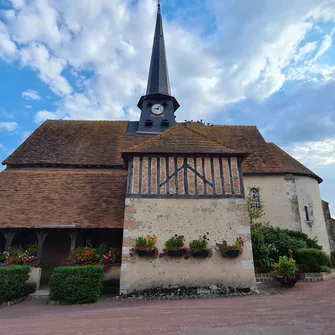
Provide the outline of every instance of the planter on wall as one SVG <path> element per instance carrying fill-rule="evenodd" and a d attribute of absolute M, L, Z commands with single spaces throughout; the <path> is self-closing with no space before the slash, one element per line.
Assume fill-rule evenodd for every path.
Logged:
<path fill-rule="evenodd" d="M 152 250 L 153 251 L 138 250 L 137 253 L 139 257 L 153 257 L 155 256 L 155 252 Z"/>
<path fill-rule="evenodd" d="M 222 254 L 224 257 L 231 258 L 235 258 L 239 256 L 242 252 L 242 250 L 238 249 L 230 249 L 232 250 L 227 250 L 222 252 Z"/>
<path fill-rule="evenodd" d="M 184 250 L 169 250 L 167 253 L 168 256 L 171 257 L 180 257 L 184 256 L 185 253 Z"/>
<path fill-rule="evenodd" d="M 209 256 L 209 250 L 204 250 L 200 251 L 196 251 L 192 253 L 192 256 L 196 258 L 205 258 Z"/>

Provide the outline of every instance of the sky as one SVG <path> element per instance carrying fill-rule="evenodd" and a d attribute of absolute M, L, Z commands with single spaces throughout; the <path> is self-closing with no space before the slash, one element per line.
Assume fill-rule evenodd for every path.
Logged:
<path fill-rule="evenodd" d="M 177 121 L 202 120 L 213 124 L 256 125 L 267 141 L 274 142 L 323 178 L 324 182 L 320 185 L 322 198 L 330 202 L 332 212 L 335 217 L 335 36 L 335 0 L 161 0 L 172 93 L 182 106 L 177 112 Z M 145 93 L 153 38 L 157 5 L 155 0 L 0 0 L 0 161 L 4 160 L 18 146 L 46 119 L 138 120 L 140 112 L 136 106 L 140 96 Z"/>

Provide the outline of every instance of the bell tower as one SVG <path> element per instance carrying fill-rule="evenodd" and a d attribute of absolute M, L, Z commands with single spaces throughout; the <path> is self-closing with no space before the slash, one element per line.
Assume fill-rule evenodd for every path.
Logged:
<path fill-rule="evenodd" d="M 146 94 L 140 98 L 138 106 L 141 110 L 141 114 L 137 133 L 159 134 L 176 125 L 175 116 L 175 111 L 179 108 L 179 104 L 175 98 L 171 95 L 171 91 L 168 70 L 164 36 L 160 4 L 158 1 L 158 6 L 156 24 L 153 47 L 148 82 Z"/>

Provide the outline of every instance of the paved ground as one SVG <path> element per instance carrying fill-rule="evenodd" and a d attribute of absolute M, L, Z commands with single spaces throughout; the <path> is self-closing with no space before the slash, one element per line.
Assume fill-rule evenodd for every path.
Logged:
<path fill-rule="evenodd" d="M 298 284 L 295 288 L 288 290 L 281 290 L 281 294 L 266 296 L 235 298 L 174 301 L 103 301 L 95 305 L 75 306 L 61 306 L 47 305 L 40 301 L 26 301 L 17 305 L 0 309 L 0 334 L 23 335 L 61 335 L 86 335 L 90 334 L 105 335 L 127 335 L 131 334 L 146 335 L 174 334 L 179 335 L 214 335 L 223 334 L 250 335 L 307 334 L 335 334 L 335 279 L 326 282 Z"/>

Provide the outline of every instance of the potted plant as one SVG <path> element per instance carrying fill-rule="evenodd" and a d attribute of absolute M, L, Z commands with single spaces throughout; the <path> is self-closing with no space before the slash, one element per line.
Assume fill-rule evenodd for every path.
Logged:
<path fill-rule="evenodd" d="M 235 244 L 231 245 L 227 245 L 229 244 L 224 240 L 221 244 L 217 244 L 218 249 L 216 250 L 221 253 L 222 253 L 223 257 L 234 258 L 238 257 L 243 251 L 244 242 L 243 241 L 241 237 L 237 237 L 236 240 Z"/>
<path fill-rule="evenodd" d="M 175 235 L 166 241 L 165 244 L 164 254 L 166 254 L 170 257 L 181 257 L 188 253 L 188 249 L 184 247 L 184 236 L 182 235 L 175 234 Z"/>
<path fill-rule="evenodd" d="M 139 237 L 136 239 L 136 243 L 135 247 L 131 249 L 131 256 L 135 253 L 137 253 L 139 257 L 153 257 L 158 255 L 158 250 L 155 246 L 157 239 L 155 235 L 151 236 L 149 235 L 146 237 Z"/>
<path fill-rule="evenodd" d="M 281 256 L 279 257 L 279 261 L 276 265 L 275 263 L 274 271 L 269 274 L 276 279 L 282 286 L 282 287 L 289 288 L 294 287 L 297 281 L 301 279 L 302 279 L 300 274 L 298 273 L 298 269 L 297 269 L 295 260 L 292 257 L 292 252 L 293 251 L 289 250 L 290 257 L 285 256 Z"/>
<path fill-rule="evenodd" d="M 212 249 L 208 248 L 208 240 L 209 242 L 208 236 L 207 238 L 208 232 L 207 235 L 200 236 L 199 239 L 195 240 L 192 240 L 190 243 L 190 252 L 193 257 L 198 258 L 203 258 L 207 257 L 211 255 L 211 250 Z"/>

